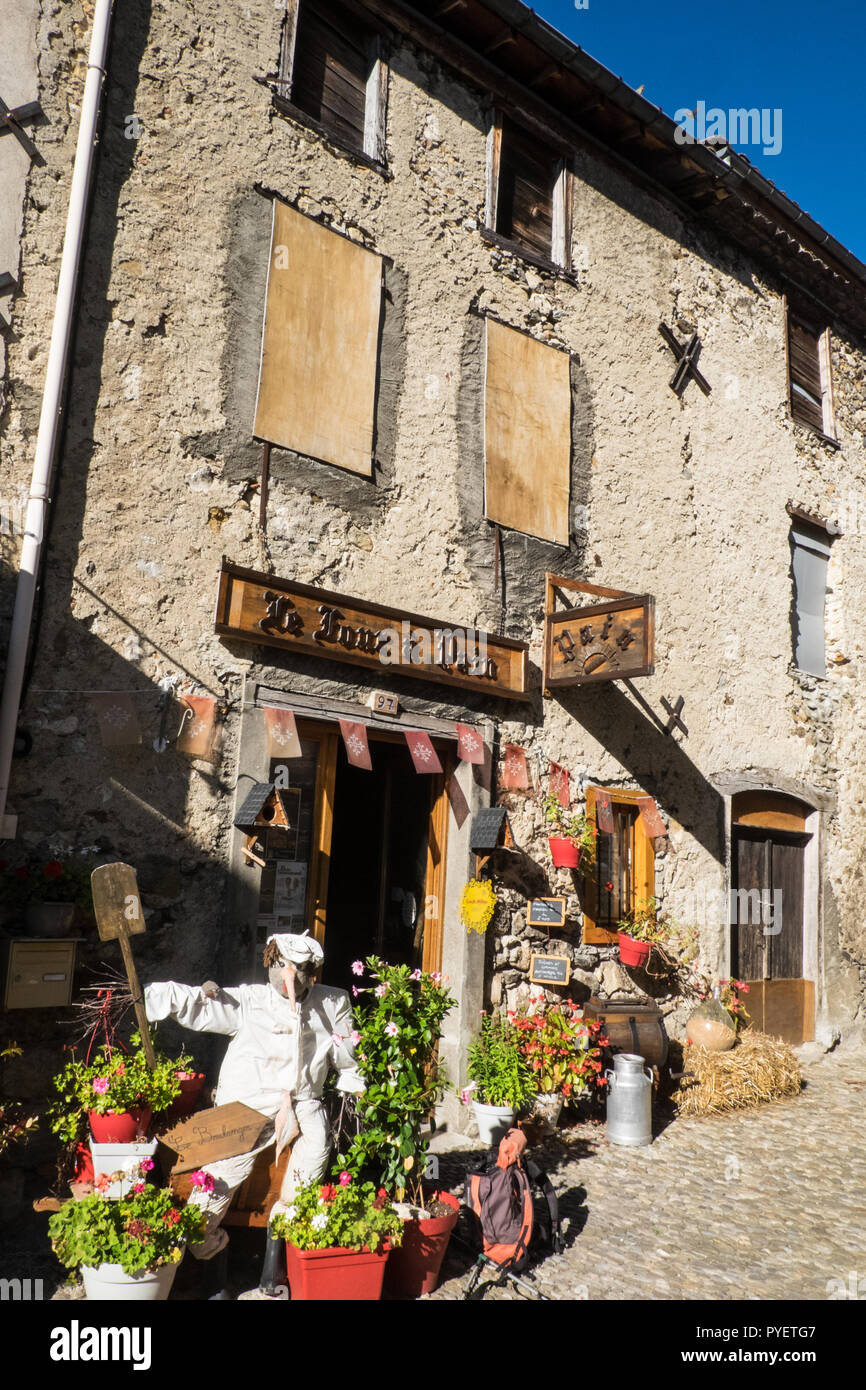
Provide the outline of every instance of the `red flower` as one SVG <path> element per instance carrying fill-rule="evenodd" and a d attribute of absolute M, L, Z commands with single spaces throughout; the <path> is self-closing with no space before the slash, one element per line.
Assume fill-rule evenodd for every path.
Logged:
<path fill-rule="evenodd" d="M 328 1204 L 333 1201 L 336 1195 L 337 1190 L 335 1186 L 328 1184 L 320 1188 L 320 1199 Z"/>
<path fill-rule="evenodd" d="M 605 887 L 605 891 L 609 892 L 613 892 L 613 885 L 612 881 L 607 881 L 604 886 Z"/>
<path fill-rule="evenodd" d="M 50 861 L 45 866 L 43 872 L 45 876 L 52 879 L 58 878 L 64 874 L 63 865 L 58 861 Z"/>
<path fill-rule="evenodd" d="M 164 1214 L 163 1220 L 165 1224 L 175 1225 L 181 1220 L 181 1214 L 179 1210 L 175 1208 L 172 1208 Z"/>

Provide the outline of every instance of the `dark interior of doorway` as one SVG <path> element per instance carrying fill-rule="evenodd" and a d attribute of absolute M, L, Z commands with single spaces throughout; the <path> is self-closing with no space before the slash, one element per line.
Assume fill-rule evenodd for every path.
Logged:
<path fill-rule="evenodd" d="M 413 968 L 422 964 L 424 903 L 431 792 L 431 778 L 415 772 L 406 744 L 370 739 L 372 772 L 349 765 L 342 742 L 338 747 L 325 935 L 324 983 L 348 989 L 359 982 L 350 969 L 353 961 L 375 954 L 393 964 L 410 964 Z"/>

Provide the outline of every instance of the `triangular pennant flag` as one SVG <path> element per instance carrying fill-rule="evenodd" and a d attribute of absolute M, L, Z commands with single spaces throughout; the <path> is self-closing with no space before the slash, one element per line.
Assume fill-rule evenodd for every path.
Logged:
<path fill-rule="evenodd" d="M 93 694 L 91 698 L 98 722 L 103 745 L 107 748 L 141 745 L 141 731 L 133 700 L 129 694 L 120 692 Z"/>
<path fill-rule="evenodd" d="M 290 710 L 276 707 L 265 707 L 264 711 L 270 757 L 301 758 L 302 752 L 294 713 Z"/>
<path fill-rule="evenodd" d="M 405 731 L 405 737 L 416 772 L 421 773 L 442 773 L 442 766 L 428 734 L 424 732 Z"/>
<path fill-rule="evenodd" d="M 506 743 L 502 784 L 505 789 L 520 790 L 525 790 L 529 788 L 529 778 L 526 751 L 521 747 Z"/>
<path fill-rule="evenodd" d="M 639 817 L 646 835 L 650 838 L 667 837 L 667 830 L 661 818 L 657 804 L 652 796 L 644 796 L 638 799 Z"/>
<path fill-rule="evenodd" d="M 360 722 L 345 720 L 340 720 L 339 723 L 348 760 L 351 765 L 366 770 L 372 770 L 372 765 L 368 742 L 366 725 Z"/>
<path fill-rule="evenodd" d="M 457 722 L 458 740 L 458 756 L 462 761 L 479 764 L 484 762 L 484 743 L 480 734 L 470 726 Z"/>
<path fill-rule="evenodd" d="M 184 717 L 183 724 L 176 746 L 179 751 L 191 756 L 211 760 L 215 749 L 216 701 L 210 697 L 185 695 L 181 697 L 181 704 L 193 713 Z"/>
<path fill-rule="evenodd" d="M 470 808 L 465 795 L 457 780 L 456 775 L 452 775 L 448 780 L 446 789 L 448 798 L 458 829 L 463 826 L 470 813 Z"/>
<path fill-rule="evenodd" d="M 550 761 L 549 790 L 551 795 L 556 797 L 562 807 L 567 809 L 570 805 L 569 776 L 567 769 L 555 762 Z"/>
<path fill-rule="evenodd" d="M 610 834 L 614 833 L 614 823 L 610 793 L 603 791 L 597 791 L 595 799 L 597 829 L 601 833 Z"/>

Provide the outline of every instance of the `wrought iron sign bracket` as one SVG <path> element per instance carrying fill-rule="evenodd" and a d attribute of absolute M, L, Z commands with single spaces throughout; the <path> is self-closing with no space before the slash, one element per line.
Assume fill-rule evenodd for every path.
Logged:
<path fill-rule="evenodd" d="M 546 573 L 543 695 L 550 699 L 552 687 L 602 680 L 624 680 L 628 677 L 653 674 L 654 624 L 654 599 L 650 596 L 600 586 L 549 573 Z M 566 592 L 581 593 L 602 601 L 582 608 L 569 605 Z M 556 608 L 557 600 L 562 606 L 559 612 Z"/>
<path fill-rule="evenodd" d="M 659 325 L 659 331 L 677 360 L 677 367 L 668 384 L 678 397 L 682 397 L 691 376 L 704 394 L 709 396 L 711 387 L 696 366 L 701 349 L 701 344 L 697 333 L 693 333 L 685 347 L 680 343 L 666 323 L 662 321 Z"/>

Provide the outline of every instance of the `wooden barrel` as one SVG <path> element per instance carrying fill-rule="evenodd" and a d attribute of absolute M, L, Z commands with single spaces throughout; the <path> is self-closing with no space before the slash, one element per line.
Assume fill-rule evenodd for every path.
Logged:
<path fill-rule="evenodd" d="M 634 1053 L 643 1057 L 649 1066 L 662 1068 L 667 1059 L 669 1043 L 660 1009 L 653 1003 L 635 1003 L 631 1001 L 606 1001 L 593 997 L 582 1006 L 585 1017 L 602 1023 L 612 1051 Z"/>

